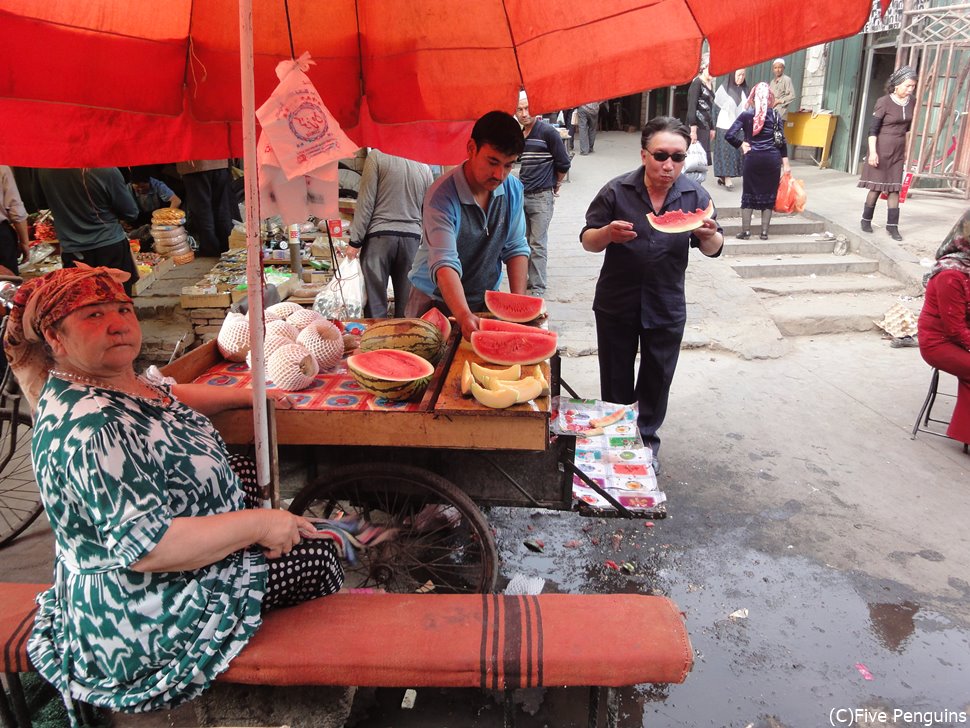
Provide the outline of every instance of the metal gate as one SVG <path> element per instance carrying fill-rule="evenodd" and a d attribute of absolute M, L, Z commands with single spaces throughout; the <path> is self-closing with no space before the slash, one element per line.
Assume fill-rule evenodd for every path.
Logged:
<path fill-rule="evenodd" d="M 911 9 L 908 1 L 903 13 L 898 42 L 897 58 L 900 65 L 906 64 L 918 69 L 919 75 L 913 124 L 905 153 L 913 176 L 912 186 L 922 191 L 946 194 L 966 199 L 970 197 L 970 121 L 970 4 L 952 4 L 922 9 Z"/>

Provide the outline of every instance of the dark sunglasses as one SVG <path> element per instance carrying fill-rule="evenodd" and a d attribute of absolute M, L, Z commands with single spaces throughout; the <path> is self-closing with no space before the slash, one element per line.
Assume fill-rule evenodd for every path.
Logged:
<path fill-rule="evenodd" d="M 685 161 L 687 157 L 686 152 L 676 152 L 672 154 L 663 151 L 651 152 L 648 150 L 644 150 L 658 162 L 664 162 L 671 158 L 676 163 L 680 163 Z"/>

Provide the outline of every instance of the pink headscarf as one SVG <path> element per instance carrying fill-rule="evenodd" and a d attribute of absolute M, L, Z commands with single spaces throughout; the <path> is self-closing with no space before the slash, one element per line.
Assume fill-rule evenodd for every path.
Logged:
<path fill-rule="evenodd" d="M 753 135 L 757 135 L 763 128 L 768 111 L 774 107 L 774 96 L 768 83 L 762 82 L 754 87 L 749 96 L 748 101 L 748 106 L 754 110 L 753 131 Z"/>
<path fill-rule="evenodd" d="M 77 309 L 91 304 L 132 301 L 121 284 L 131 276 L 126 272 L 105 267 L 94 268 L 78 262 L 76 267 L 57 270 L 41 277 L 29 280 L 19 288 L 13 299 L 13 309 L 9 315 L 4 338 L 4 348 L 9 363 L 33 412 L 53 362 L 45 345 L 44 332 Z"/>

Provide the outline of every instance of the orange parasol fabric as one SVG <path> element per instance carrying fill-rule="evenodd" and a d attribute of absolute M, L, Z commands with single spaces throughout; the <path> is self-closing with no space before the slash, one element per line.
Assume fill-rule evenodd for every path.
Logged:
<path fill-rule="evenodd" d="M 614 0 L 584 5 L 565 0 L 478 0 L 453 4 L 432 0 L 327 0 L 288 0 L 289 27 L 284 0 L 253 0 L 255 96 L 260 103 L 275 87 L 274 65 L 291 55 L 289 26 L 296 55 L 308 50 L 316 63 L 309 74 L 331 112 L 358 143 L 430 162 L 452 163 L 463 157 L 469 123 L 493 107 L 513 111 L 520 86 L 527 88 L 533 108 L 546 111 L 688 81 L 695 75 L 703 39 L 710 41 L 712 73 L 720 74 L 801 48 L 858 32 L 870 14 L 870 0 L 819 0 L 815 2 L 724 0 Z M 0 111 L 4 119 L 0 158 L 7 164 L 34 166 L 126 165 L 184 159 L 241 156 L 238 2 L 234 0 L 171 0 L 163 6 L 117 0 L 0 0 L 0 47 L 4 48 L 0 81 Z"/>

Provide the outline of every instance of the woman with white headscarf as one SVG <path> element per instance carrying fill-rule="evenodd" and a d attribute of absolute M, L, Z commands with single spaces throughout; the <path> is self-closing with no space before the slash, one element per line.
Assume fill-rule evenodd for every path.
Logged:
<path fill-rule="evenodd" d="M 743 240 L 750 238 L 750 228 L 753 209 L 761 210 L 761 239 L 766 240 L 779 185 L 782 170 L 790 172 L 784 133 L 784 124 L 778 112 L 773 109 L 774 97 L 767 83 L 762 82 L 755 86 L 748 99 L 748 108 L 741 113 L 726 134 L 726 141 L 743 152 L 743 182 L 741 203 L 742 213 L 742 232 L 735 236 Z"/>
<path fill-rule="evenodd" d="M 726 141 L 726 133 L 746 106 L 749 90 L 745 80 L 746 70 L 742 68 L 730 74 L 725 82 L 718 86 L 715 96 L 715 102 L 719 109 L 717 117 L 713 150 L 713 159 L 714 173 L 719 184 L 733 190 L 732 178 L 741 176 L 743 158 L 741 152 Z"/>

